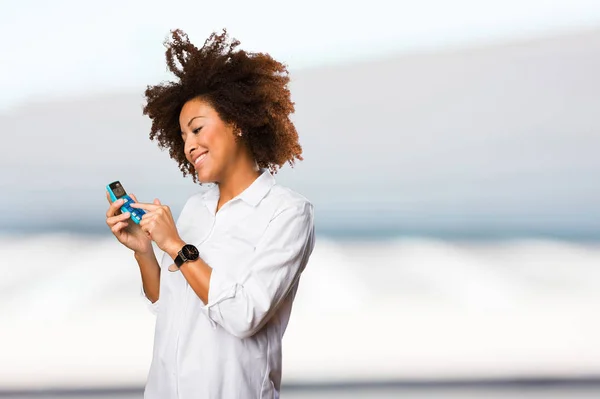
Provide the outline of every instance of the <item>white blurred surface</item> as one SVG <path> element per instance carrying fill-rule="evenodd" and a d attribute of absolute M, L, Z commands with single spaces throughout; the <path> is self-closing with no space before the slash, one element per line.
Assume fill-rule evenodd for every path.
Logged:
<path fill-rule="evenodd" d="M 386 241 L 332 241 L 322 237 L 304 274 L 284 343 L 284 383 L 305 382 L 420 380 L 464 378 L 563 377 L 600 374 L 600 323 L 597 316 L 600 310 L 600 245 L 533 240 L 489 243 L 457 243 L 412 238 Z M 154 319 L 139 296 L 140 276 L 132 256 L 111 237 L 53 235 L 0 238 L 0 327 L 0 388 L 143 386 L 151 357 Z"/>

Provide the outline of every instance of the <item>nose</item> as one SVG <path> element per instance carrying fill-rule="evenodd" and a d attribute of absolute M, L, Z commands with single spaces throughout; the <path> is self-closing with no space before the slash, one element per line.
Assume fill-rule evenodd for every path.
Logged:
<path fill-rule="evenodd" d="M 191 154 L 194 149 L 198 148 L 198 144 L 196 138 L 196 136 L 192 134 L 186 134 L 184 140 L 184 150 L 186 154 Z"/>
<path fill-rule="evenodd" d="M 184 145 L 184 154 L 189 158 L 191 158 L 193 151 L 195 151 L 198 147 L 194 140 L 192 135 L 188 135 L 186 138 Z"/>

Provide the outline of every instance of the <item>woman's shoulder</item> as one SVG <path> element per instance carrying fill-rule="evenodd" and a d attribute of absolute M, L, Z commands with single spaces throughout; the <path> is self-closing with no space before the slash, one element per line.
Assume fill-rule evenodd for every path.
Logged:
<path fill-rule="evenodd" d="M 290 208 L 294 208 L 312 213 L 313 209 L 313 205 L 310 200 L 305 197 L 305 196 L 290 188 L 276 183 L 271 188 L 270 192 L 265 198 L 265 205 L 274 207 L 279 212 L 283 211 Z"/>

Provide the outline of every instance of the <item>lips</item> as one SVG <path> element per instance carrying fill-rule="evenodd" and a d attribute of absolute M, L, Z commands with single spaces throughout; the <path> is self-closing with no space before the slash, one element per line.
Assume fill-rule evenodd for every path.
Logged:
<path fill-rule="evenodd" d="M 194 158 L 193 162 L 195 167 L 197 167 L 203 162 L 206 157 L 208 153 L 208 151 L 205 151 Z"/>

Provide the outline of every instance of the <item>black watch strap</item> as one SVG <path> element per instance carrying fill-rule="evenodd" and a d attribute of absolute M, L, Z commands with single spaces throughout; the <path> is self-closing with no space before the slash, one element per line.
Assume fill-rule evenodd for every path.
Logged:
<path fill-rule="evenodd" d="M 199 259 L 199 253 L 198 249 L 194 246 L 190 244 L 185 244 L 182 248 L 178 253 L 174 260 L 175 265 L 179 268 L 187 261 L 193 261 Z"/>
<path fill-rule="evenodd" d="M 183 256 L 182 257 L 181 250 L 175 258 L 174 261 L 175 264 L 178 268 L 186 262 L 187 260 L 188 259 Z"/>

